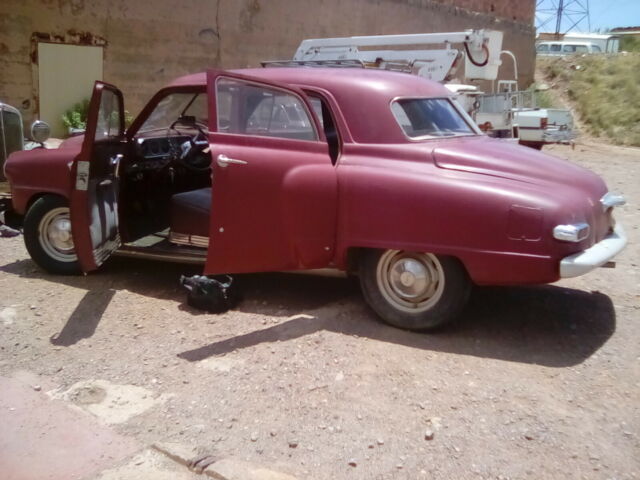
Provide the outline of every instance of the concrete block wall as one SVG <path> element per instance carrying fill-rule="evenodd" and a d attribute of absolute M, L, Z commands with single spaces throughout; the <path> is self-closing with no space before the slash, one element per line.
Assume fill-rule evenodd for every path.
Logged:
<path fill-rule="evenodd" d="M 135 116 L 157 89 L 177 76 L 216 67 L 227 68 L 257 66 L 261 60 L 290 59 L 302 38 L 316 37 L 457 31 L 469 28 L 486 28 L 502 30 L 505 34 L 503 47 L 516 53 L 522 87 L 532 82 L 535 58 L 533 20 L 535 0 L 322 0 L 151 0 L 144 2 L 125 0 L 3 0 L 0 4 L 0 99 L 21 109 L 28 124 L 38 113 L 37 61 L 33 45 L 39 40 L 104 45 L 104 80 L 118 86 L 124 92 L 126 108 Z M 512 77 L 510 61 L 505 57 L 501 77 Z"/>

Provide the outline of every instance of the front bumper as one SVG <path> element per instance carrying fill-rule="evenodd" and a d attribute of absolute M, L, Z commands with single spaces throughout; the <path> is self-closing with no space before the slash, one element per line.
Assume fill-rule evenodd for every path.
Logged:
<path fill-rule="evenodd" d="M 545 143 L 569 143 L 576 137 L 572 130 L 570 130 L 567 128 L 549 127 L 543 130 L 542 136 Z"/>
<path fill-rule="evenodd" d="M 565 278 L 574 277 L 582 275 L 608 262 L 624 248 L 627 243 L 627 238 L 624 229 L 621 224 L 617 224 L 613 232 L 596 244 L 585 250 L 569 256 L 561 260 L 560 265 L 560 277 Z"/>

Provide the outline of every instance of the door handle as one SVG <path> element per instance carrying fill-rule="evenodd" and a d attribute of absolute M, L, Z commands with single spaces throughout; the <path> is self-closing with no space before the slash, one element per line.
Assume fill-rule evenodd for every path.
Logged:
<path fill-rule="evenodd" d="M 225 168 L 229 165 L 231 164 L 242 165 L 246 165 L 248 162 L 241 160 L 230 158 L 223 154 L 221 154 L 217 156 L 217 162 L 220 167 Z"/>

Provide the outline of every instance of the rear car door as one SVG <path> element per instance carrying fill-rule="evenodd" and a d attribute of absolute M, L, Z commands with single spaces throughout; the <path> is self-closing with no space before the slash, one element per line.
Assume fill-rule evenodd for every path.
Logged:
<path fill-rule="evenodd" d="M 72 171 L 74 181 L 70 204 L 73 239 L 80 266 L 84 272 L 96 269 L 120 246 L 120 238 L 118 228 L 118 206 L 119 164 L 125 151 L 123 98 L 121 92 L 113 86 L 102 82 L 96 82 L 90 104 L 85 135 L 81 152 L 73 162 Z"/>
<path fill-rule="evenodd" d="M 209 71 L 207 75 L 210 131 L 209 137 L 212 159 L 212 197 L 209 245 L 205 274 L 292 270 L 327 267 L 333 258 L 336 226 L 337 188 L 336 172 L 319 121 L 303 91 L 282 84 L 227 72 Z"/>

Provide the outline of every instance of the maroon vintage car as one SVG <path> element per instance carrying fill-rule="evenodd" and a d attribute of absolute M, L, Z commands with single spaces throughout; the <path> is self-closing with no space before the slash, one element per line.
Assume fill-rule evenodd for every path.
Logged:
<path fill-rule="evenodd" d="M 202 263 L 206 274 L 333 268 L 358 274 L 367 303 L 388 323 L 413 330 L 435 327 L 454 317 L 464 306 L 471 284 L 494 285 L 554 282 L 560 278 L 580 275 L 609 261 L 627 243 L 622 227 L 614 222 L 611 209 L 625 200 L 610 193 L 600 177 L 566 161 L 483 135 L 444 87 L 416 76 L 373 70 L 310 68 L 271 68 L 230 71 L 211 71 L 179 78 L 154 96 L 128 130 L 124 130 L 122 94 L 113 86 L 98 82 L 92 97 L 87 132 L 83 138 L 66 140 L 59 149 L 13 153 L 4 169 L 11 185 L 13 216 L 22 214 L 25 242 L 32 259 L 49 273 L 70 274 L 95 270 L 113 253 L 161 260 Z"/>

